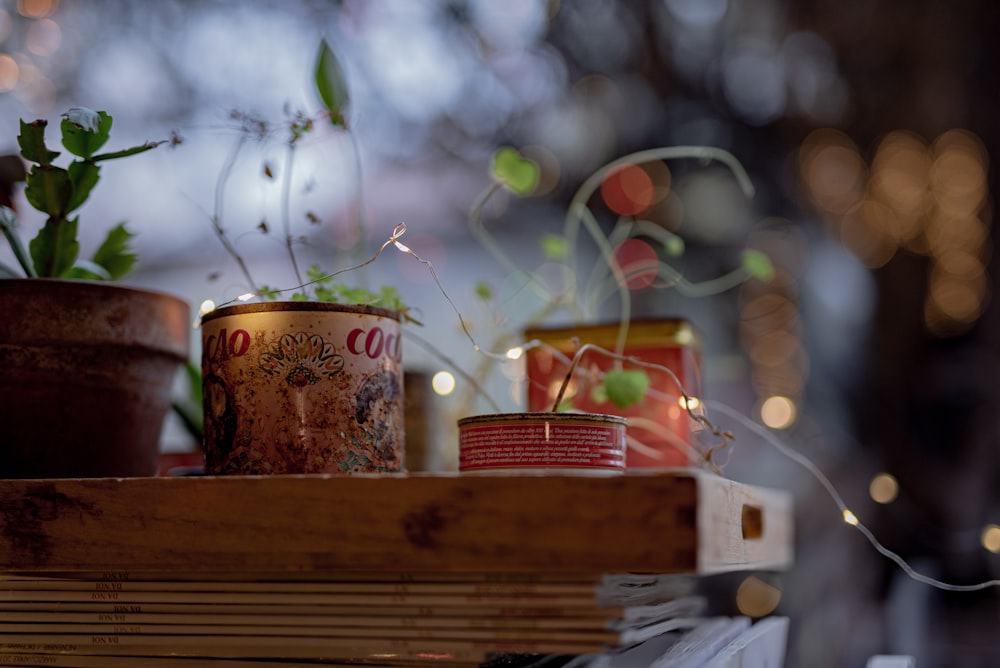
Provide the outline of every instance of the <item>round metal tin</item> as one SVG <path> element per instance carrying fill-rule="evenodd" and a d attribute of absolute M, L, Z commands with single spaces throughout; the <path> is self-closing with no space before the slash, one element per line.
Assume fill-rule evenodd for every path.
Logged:
<path fill-rule="evenodd" d="M 404 458 L 403 384 L 399 314 L 380 308 L 309 302 L 275 302 L 224 307 L 202 318 L 202 352 L 206 469 L 209 474 L 361 473 L 402 471 Z"/>
<path fill-rule="evenodd" d="M 459 470 L 468 473 L 573 474 L 578 475 L 612 475 L 621 473 L 625 470 L 626 420 L 622 417 L 599 414 L 555 413 L 511 413 L 468 417 L 459 420 Z"/>

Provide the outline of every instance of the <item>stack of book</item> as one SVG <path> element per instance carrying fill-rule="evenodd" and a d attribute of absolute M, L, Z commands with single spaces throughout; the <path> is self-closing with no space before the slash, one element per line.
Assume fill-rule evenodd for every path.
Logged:
<path fill-rule="evenodd" d="M 695 579 L 686 576 L 610 575 L 597 578 L 545 575 L 463 574 L 348 574 L 344 577 L 308 579 L 228 577 L 180 579 L 116 572 L 70 577 L 3 576 L 0 593 L 0 666 L 29 665 L 172 668 L 200 665 L 259 668 L 364 663 L 370 665 L 408 665 L 432 663 L 474 665 L 489 663 L 526 665 L 560 656 L 575 663 L 615 666 L 648 665 L 647 653 L 692 652 L 711 638 L 713 656 L 747 631 L 750 620 L 706 617 L 706 600 L 695 592 Z"/>

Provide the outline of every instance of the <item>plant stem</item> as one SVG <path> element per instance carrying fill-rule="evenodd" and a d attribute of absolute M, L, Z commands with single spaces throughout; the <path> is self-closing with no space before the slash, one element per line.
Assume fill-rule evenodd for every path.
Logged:
<path fill-rule="evenodd" d="M 470 229 L 480 242 L 493 256 L 510 270 L 524 279 L 527 285 L 531 287 L 536 294 L 548 302 L 559 302 L 534 274 L 522 268 L 507 252 L 486 229 L 482 214 L 486 204 L 491 197 L 503 187 L 501 183 L 494 183 L 480 196 L 473 207 L 470 217 Z"/>
<path fill-rule="evenodd" d="M 290 209 L 290 196 L 292 177 L 296 146 L 294 140 L 288 142 L 286 164 L 283 177 L 282 192 L 282 221 L 285 245 L 292 267 L 296 283 L 301 285 L 303 281 L 293 247 L 293 238 L 291 232 Z"/>
<path fill-rule="evenodd" d="M 620 316 L 619 328 L 614 351 L 617 356 L 623 356 L 628 333 L 631 316 L 631 292 L 623 271 L 614 255 L 614 250 L 603 233 L 598 222 L 589 209 L 584 205 L 579 213 L 579 217 L 585 227 L 593 238 L 619 287 L 620 299 Z M 615 359 L 616 368 L 621 368 L 621 360 Z"/>
<path fill-rule="evenodd" d="M 251 290 L 256 290 L 257 284 L 253 279 L 244 260 L 229 240 L 222 225 L 222 221 L 225 189 L 239 154 L 246 140 L 246 136 L 241 134 L 238 140 L 228 154 L 217 179 L 215 191 L 215 207 L 212 218 L 213 229 L 225 249 L 236 262 L 244 277 L 247 281 Z"/>
<path fill-rule="evenodd" d="M 739 161 L 729 152 L 714 147 L 694 146 L 678 146 L 645 150 L 627 155 L 608 163 L 590 175 L 575 193 L 568 208 L 564 226 L 564 237 L 567 242 L 567 255 L 565 263 L 573 274 L 577 276 L 576 247 L 580 224 L 584 225 L 599 248 L 615 279 L 618 283 L 621 296 L 621 320 L 615 351 L 618 356 L 622 355 L 627 336 L 631 310 L 630 292 L 620 267 L 614 258 L 611 246 L 589 208 L 588 203 L 609 173 L 623 165 L 635 165 L 653 161 L 688 158 L 719 161 L 729 168 L 747 197 L 752 197 L 755 191 L 752 182 Z"/>
<path fill-rule="evenodd" d="M 355 220 L 355 228 L 356 238 L 352 249 L 352 253 L 360 247 L 363 251 L 368 239 L 368 231 L 365 218 L 364 205 L 364 198 L 363 177 L 360 146 L 353 131 L 346 130 L 351 143 L 354 158 L 357 183 L 357 198 Z"/>

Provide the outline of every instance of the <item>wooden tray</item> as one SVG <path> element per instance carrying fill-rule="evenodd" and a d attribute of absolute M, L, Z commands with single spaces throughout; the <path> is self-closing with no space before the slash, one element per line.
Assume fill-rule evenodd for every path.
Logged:
<path fill-rule="evenodd" d="M 581 477 L 416 475 L 371 477 L 293 476 L 38 480 L 0 480 L 0 572 L 99 572 L 329 574 L 350 571 L 382 572 L 577 573 L 635 572 L 704 574 L 745 569 L 786 569 L 792 562 L 791 498 L 787 493 L 745 485 L 699 471 L 678 470 L 665 473 L 596 478 Z"/>

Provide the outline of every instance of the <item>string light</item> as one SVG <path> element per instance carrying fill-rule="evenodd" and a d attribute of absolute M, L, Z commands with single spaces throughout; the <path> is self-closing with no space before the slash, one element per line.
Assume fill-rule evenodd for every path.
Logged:
<path fill-rule="evenodd" d="M 689 396 L 688 397 L 682 396 L 678 398 L 678 404 L 683 410 L 694 411 L 700 407 L 701 403 L 697 397 Z"/>
<path fill-rule="evenodd" d="M 524 348 L 519 346 L 513 347 L 508 350 L 505 355 L 507 359 L 512 360 L 518 360 L 523 356 L 524 352 Z"/>
<path fill-rule="evenodd" d="M 753 421 L 735 409 L 714 400 L 705 400 L 704 405 L 727 415 L 757 435 L 781 453 L 804 468 L 819 482 L 840 510 L 844 522 L 859 531 L 869 542 L 877 552 L 895 563 L 907 576 L 916 581 L 945 591 L 964 592 L 977 591 L 1000 585 L 1000 578 L 969 585 L 957 585 L 944 582 L 917 572 L 901 556 L 882 545 L 874 535 L 847 506 L 833 484 L 813 462 L 777 438 L 765 427 Z M 392 235 L 379 249 L 373 257 L 359 265 L 335 272 L 329 277 L 367 265 L 374 261 L 388 245 L 394 245 L 398 250 L 411 256 L 426 266 L 442 294 L 456 312 L 464 332 L 476 351 L 495 359 L 511 359 L 508 355 L 514 348 L 503 354 L 492 353 L 481 348 L 475 341 L 458 307 L 446 292 L 432 264 L 419 256 L 397 239 L 406 232 L 406 224 L 400 223 L 394 230 Z M 1000 552 L 1000 527 L 996 527 L 995 533 L 988 527 L 983 533 L 983 546 L 992 551 L 992 545 Z M 731 433 L 721 431 L 703 415 L 690 414 L 692 418 L 704 425 L 726 442 L 732 438 Z M 672 374 L 668 368 L 642 362 L 636 358 L 629 357 L 624 360 L 643 366 L 660 368 Z M 674 378 L 685 398 L 689 409 L 694 400 L 686 395 L 678 380 Z M 526 348 L 541 345 L 537 340 L 516 347 L 522 351 Z M 251 292 L 236 299 L 242 301 L 258 296 Z M 597 348 L 587 345 L 581 346 L 581 350 L 588 347 Z"/>
<path fill-rule="evenodd" d="M 812 461 L 786 444 L 775 436 L 763 426 L 751 420 L 734 408 L 713 400 L 706 400 L 704 404 L 739 422 L 746 428 L 758 436 L 785 456 L 805 468 L 823 487 L 837 506 L 845 523 L 853 527 L 861 533 L 878 553 L 895 563 L 907 576 L 916 581 L 945 591 L 960 592 L 970 592 L 1000 586 L 1000 579 L 993 579 L 969 585 L 958 585 L 945 582 L 917 572 L 908 562 L 895 552 L 885 547 L 847 506 L 833 484 Z M 1000 550 L 1000 533 L 996 545 Z"/>

